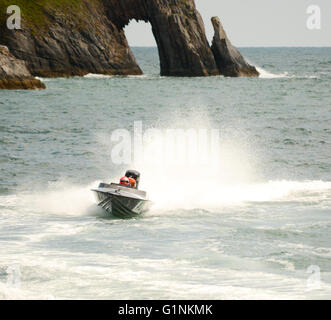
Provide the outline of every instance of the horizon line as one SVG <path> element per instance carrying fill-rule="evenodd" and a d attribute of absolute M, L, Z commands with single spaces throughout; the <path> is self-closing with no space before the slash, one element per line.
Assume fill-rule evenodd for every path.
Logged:
<path fill-rule="evenodd" d="M 258 46 L 249 46 L 243 45 L 245 46 L 235 46 L 238 48 L 331 48 L 330 44 L 329 46 L 320 45 L 322 46 L 303 46 L 305 45 L 289 46 L 285 45 L 281 46 L 276 45 L 274 46 L 268 46 L 264 45 Z M 147 46 L 131 45 L 129 44 L 130 47 L 141 48 L 157 48 L 157 46 Z"/>

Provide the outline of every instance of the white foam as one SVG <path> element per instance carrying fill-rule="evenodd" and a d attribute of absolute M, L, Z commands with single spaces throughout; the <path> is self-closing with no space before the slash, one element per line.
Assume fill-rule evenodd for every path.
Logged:
<path fill-rule="evenodd" d="M 142 79 L 156 77 L 160 77 L 157 75 L 155 76 L 147 74 L 143 74 L 141 75 L 129 75 L 126 77 L 136 79 Z"/>
<path fill-rule="evenodd" d="M 43 82 L 47 82 L 53 80 L 50 78 L 36 77 L 35 76 L 36 79 L 42 81 Z"/>
<path fill-rule="evenodd" d="M 291 78 L 295 78 L 314 79 L 319 79 L 319 76 L 315 75 L 301 75 L 303 76 L 295 75 L 291 75 L 287 72 L 285 72 L 277 74 L 272 73 L 262 68 L 257 66 L 256 68 L 260 74 L 260 76 L 259 77 L 263 79 L 272 79 Z"/>
<path fill-rule="evenodd" d="M 96 74 L 90 73 L 86 75 L 85 74 L 84 78 L 95 79 L 102 79 L 115 77 L 112 75 Z"/>
<path fill-rule="evenodd" d="M 25 212 L 70 215 L 81 215 L 94 213 L 93 207 L 94 209 L 96 203 L 91 189 L 99 184 L 97 181 L 91 183 L 91 184 L 83 186 L 74 185 L 61 181 L 50 184 L 46 189 L 38 190 L 27 193 L 19 193 L 18 195 L 0 196 L 0 203 L 8 207 L 18 207 Z"/>
<path fill-rule="evenodd" d="M 220 172 L 210 171 L 206 168 L 187 168 L 181 167 L 163 168 L 139 168 L 142 174 L 141 189 L 147 191 L 151 200 L 155 203 L 153 212 L 161 210 L 171 215 L 178 210 L 190 210 L 194 209 L 211 210 L 229 207 L 246 205 L 253 202 L 289 202 L 312 203 L 326 207 L 330 206 L 331 200 L 331 182 L 325 181 L 301 181 L 277 180 L 261 182 L 249 181 L 249 170 L 245 171 L 245 167 L 240 168 L 240 163 L 231 162 L 222 166 L 226 174 L 221 170 Z M 0 196 L 0 204 L 16 210 L 16 208 L 25 212 L 41 214 L 76 215 L 100 215 L 103 211 L 97 207 L 92 190 L 100 182 L 96 181 L 84 186 L 73 185 L 62 182 L 50 185 L 46 190 L 39 191 L 37 190 L 27 194 Z M 111 180 L 117 182 L 116 178 Z"/>
<path fill-rule="evenodd" d="M 214 185 L 210 186 L 210 180 L 207 179 L 203 181 L 199 181 L 188 188 L 178 186 L 182 181 L 172 181 L 173 187 L 166 183 L 170 187 L 164 188 L 155 187 L 150 189 L 151 198 L 156 201 L 156 208 L 171 210 L 178 209 L 215 209 L 230 206 L 242 205 L 248 202 L 283 202 L 300 201 L 301 203 L 310 202 L 319 202 L 328 198 L 328 204 L 331 200 L 331 182 L 315 181 L 307 181 L 303 182 L 297 181 L 272 181 L 261 183 L 236 184 L 230 185 L 220 183 L 218 186 Z"/>
<path fill-rule="evenodd" d="M 153 211 L 158 210 L 171 214 L 172 210 L 181 209 L 187 210 L 196 209 L 212 210 L 225 207 L 243 205 L 248 202 L 285 202 L 298 201 L 302 203 L 309 202 L 314 202 L 318 203 L 324 201 L 326 206 L 331 203 L 331 182 L 319 181 L 289 181 L 285 180 L 254 183 L 225 183 L 215 178 L 216 183 L 211 182 L 210 176 L 203 178 L 198 175 L 191 178 L 169 172 L 159 172 L 156 182 L 152 172 L 142 170 L 143 180 L 142 188 L 148 191 L 150 198 L 155 204 Z M 78 186 L 59 184 L 55 187 L 51 186 L 46 190 L 18 196 L 2 196 L 0 200 L 2 204 L 19 207 L 23 210 L 35 213 L 67 215 L 90 215 L 103 212 L 97 206 L 91 189 L 99 185 L 97 181 L 85 186 Z"/>
<path fill-rule="evenodd" d="M 256 68 L 260 74 L 260 78 L 268 79 L 281 78 L 289 78 L 293 77 L 289 75 L 288 72 L 280 73 L 281 74 L 276 74 L 269 72 L 266 70 L 260 67 L 256 67 Z"/>

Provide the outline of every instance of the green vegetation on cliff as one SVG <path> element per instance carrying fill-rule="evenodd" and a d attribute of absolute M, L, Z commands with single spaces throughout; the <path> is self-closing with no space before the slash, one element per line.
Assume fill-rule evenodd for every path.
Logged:
<path fill-rule="evenodd" d="M 13 4 L 19 6 L 21 12 L 23 23 L 25 23 L 35 31 L 45 26 L 49 23 L 49 15 L 45 14 L 48 12 L 55 12 L 53 11 L 61 12 L 63 16 L 69 16 L 74 17 L 80 19 L 77 22 L 80 20 L 84 21 L 84 16 L 86 13 L 86 4 L 93 5 L 101 0 L 31 0 L 1 0 L 0 5 L 0 22 L 2 26 L 6 21 L 8 17 L 6 12 L 8 7 Z"/>

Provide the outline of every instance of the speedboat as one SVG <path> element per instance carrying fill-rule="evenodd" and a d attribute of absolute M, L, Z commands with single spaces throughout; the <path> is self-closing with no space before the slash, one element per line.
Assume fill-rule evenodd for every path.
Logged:
<path fill-rule="evenodd" d="M 140 173 L 136 171 L 132 170 L 128 170 L 125 175 L 126 177 L 135 179 L 136 183 L 136 187 L 134 188 L 115 183 L 108 184 L 106 183 L 100 183 L 98 188 L 92 190 L 95 194 L 98 202 L 98 206 L 102 207 L 105 210 L 115 216 L 121 218 L 129 218 L 138 216 L 148 211 L 152 207 L 153 202 L 149 200 L 146 192 L 138 189 L 140 178 Z"/>

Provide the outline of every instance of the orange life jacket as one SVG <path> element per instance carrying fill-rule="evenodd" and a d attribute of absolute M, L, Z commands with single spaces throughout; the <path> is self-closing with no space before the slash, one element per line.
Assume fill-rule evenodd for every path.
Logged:
<path fill-rule="evenodd" d="M 130 177 L 129 176 L 129 180 L 132 188 L 136 188 L 136 180 Z"/>

